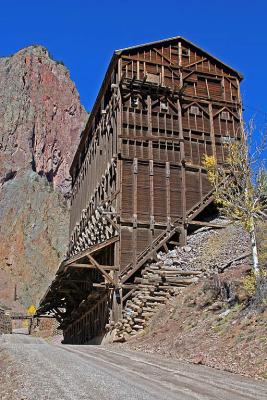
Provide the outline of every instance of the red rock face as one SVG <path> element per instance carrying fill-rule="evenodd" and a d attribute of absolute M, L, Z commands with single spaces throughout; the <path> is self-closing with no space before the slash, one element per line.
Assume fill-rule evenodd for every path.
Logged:
<path fill-rule="evenodd" d="M 40 46 L 32 46 L 21 50 L 12 56 L 0 59 L 0 301 L 15 308 L 14 297 L 14 287 L 17 287 L 17 306 L 23 305 L 27 307 L 32 303 L 36 304 L 50 282 L 60 261 L 67 253 L 69 215 L 66 200 L 70 195 L 71 182 L 69 172 L 70 165 L 80 139 L 80 135 L 85 125 L 88 115 L 80 103 L 79 96 L 66 68 L 50 58 L 47 50 Z"/>
<path fill-rule="evenodd" d="M 70 79 L 68 70 L 63 66 L 50 58 L 46 49 L 40 46 L 32 46 L 21 50 L 11 57 L 0 59 L 0 94 L 1 98 L 0 107 L 0 178 L 2 182 L 9 179 L 18 170 L 24 168 L 30 168 L 39 174 L 47 177 L 48 181 L 53 183 L 54 188 L 59 188 L 65 196 L 69 196 L 70 186 L 69 167 L 78 144 L 81 132 L 87 119 L 87 114 L 80 103 L 79 96 L 74 84 Z"/>

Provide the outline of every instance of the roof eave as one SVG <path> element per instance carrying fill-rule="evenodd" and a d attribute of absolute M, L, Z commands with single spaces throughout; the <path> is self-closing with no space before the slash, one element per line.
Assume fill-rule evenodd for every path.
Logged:
<path fill-rule="evenodd" d="M 243 74 L 242 74 L 238 71 L 234 69 L 227 64 L 222 61 L 203 49 L 197 45 L 188 40 L 181 36 L 176 36 L 170 38 L 164 39 L 157 41 L 150 42 L 143 44 L 133 46 L 121 49 L 116 50 L 115 53 L 119 56 L 125 52 L 125 51 L 129 51 L 148 46 L 155 45 L 172 41 L 176 40 L 180 40 L 192 46 L 196 49 L 207 55 L 207 56 L 211 58 L 215 61 L 219 63 L 235 73 L 239 78 L 241 81 L 244 77 Z"/>

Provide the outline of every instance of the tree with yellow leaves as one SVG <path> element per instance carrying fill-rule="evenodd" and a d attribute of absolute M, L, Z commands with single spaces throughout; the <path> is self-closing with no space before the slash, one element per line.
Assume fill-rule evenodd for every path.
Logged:
<path fill-rule="evenodd" d="M 254 151 L 251 151 L 253 144 L 252 139 L 253 127 L 251 123 L 248 130 L 243 125 L 240 130 L 240 138 L 233 140 L 229 137 L 229 143 L 225 144 L 225 150 L 227 157 L 224 164 L 219 164 L 214 156 L 204 156 L 203 165 L 207 170 L 208 178 L 214 189 L 214 195 L 215 201 L 219 207 L 222 214 L 233 222 L 239 222 L 250 235 L 253 260 L 253 268 L 255 275 L 259 275 L 260 271 L 258 257 L 258 252 L 255 229 L 255 220 L 258 218 L 266 218 L 267 198 L 267 181 L 266 162 L 263 157 L 266 149 L 266 142 L 267 138 L 264 134 L 260 145 L 256 147 Z"/>

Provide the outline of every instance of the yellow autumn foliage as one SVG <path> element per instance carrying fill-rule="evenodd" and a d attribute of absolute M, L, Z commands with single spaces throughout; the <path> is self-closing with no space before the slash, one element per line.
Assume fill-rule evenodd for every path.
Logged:
<path fill-rule="evenodd" d="M 214 156 L 210 156 L 206 154 L 204 154 L 202 162 L 203 166 L 207 169 L 207 173 L 208 179 L 212 184 L 215 183 L 217 177 L 216 168 L 216 159 Z"/>
<path fill-rule="evenodd" d="M 206 154 L 204 154 L 203 157 L 203 163 L 204 167 L 206 167 L 208 169 L 212 168 L 216 166 L 216 158 L 214 156 L 210 156 Z"/>
<path fill-rule="evenodd" d="M 36 308 L 33 304 L 29 306 L 27 310 L 28 315 L 33 316 L 36 312 Z"/>

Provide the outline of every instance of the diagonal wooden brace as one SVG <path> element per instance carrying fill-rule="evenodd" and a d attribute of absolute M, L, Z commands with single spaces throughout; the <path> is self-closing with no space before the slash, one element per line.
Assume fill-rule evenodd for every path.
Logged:
<path fill-rule="evenodd" d="M 94 266 L 95 264 L 95 266 L 109 282 L 113 284 L 115 288 L 117 286 L 116 282 L 111 277 L 102 267 L 91 255 L 87 255 L 87 257 Z"/>

